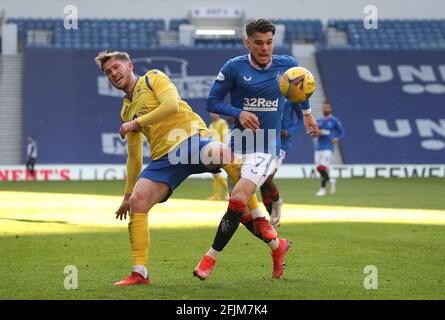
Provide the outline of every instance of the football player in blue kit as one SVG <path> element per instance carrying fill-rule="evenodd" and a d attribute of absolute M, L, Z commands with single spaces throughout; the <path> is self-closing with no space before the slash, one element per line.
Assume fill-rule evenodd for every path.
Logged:
<path fill-rule="evenodd" d="M 318 196 L 322 196 L 326 195 L 326 185 L 328 181 L 330 184 L 330 193 L 334 194 L 336 190 L 336 180 L 329 177 L 329 173 L 328 170 L 331 162 L 332 154 L 334 150 L 334 145 L 338 143 L 339 140 L 343 138 L 345 133 L 340 120 L 332 115 L 332 106 L 327 100 L 323 107 L 323 113 L 324 117 L 317 120 L 318 125 L 320 130 L 318 139 L 315 148 L 315 162 L 317 170 L 320 174 L 321 178 L 321 189 L 315 194 Z"/>
<path fill-rule="evenodd" d="M 274 177 L 279 168 L 292 147 L 292 141 L 295 134 L 304 127 L 304 116 L 302 111 L 302 107 L 306 107 L 309 103 L 308 101 L 301 103 L 292 103 L 288 101 L 284 104 L 284 108 L 281 125 L 281 148 L 275 172 L 268 177 L 265 182 L 260 188 L 263 202 L 270 216 L 272 226 L 277 227 L 280 225 L 281 209 L 283 201 L 279 196 L 278 188 L 274 182 Z"/>
<path fill-rule="evenodd" d="M 207 279 L 214 266 L 219 255 L 231 238 L 238 227 L 246 207 L 246 203 L 250 196 L 264 183 L 268 176 L 275 172 L 280 151 L 280 143 L 281 123 L 284 106 L 286 100 L 279 90 L 278 77 L 290 68 L 298 65 L 293 57 L 285 55 L 273 55 L 275 27 L 272 23 L 264 19 L 256 19 L 248 22 L 245 27 L 246 35 L 244 42 L 250 53 L 229 60 L 224 65 L 218 75 L 212 87 L 207 100 L 207 111 L 235 118 L 235 123 L 231 133 L 230 145 L 233 152 L 239 156 L 242 162 L 241 177 L 236 183 L 231 194 L 227 211 L 219 225 L 212 246 L 203 257 L 194 270 L 194 275 L 203 280 Z M 280 278 L 284 268 L 284 258 L 289 247 L 289 241 L 278 237 L 274 230 L 274 238 L 264 239 L 272 250 L 273 269 L 272 278 Z M 315 137 L 318 136 L 318 126 L 308 104 L 302 107 L 306 133 Z M 224 98 L 230 93 L 230 103 L 225 103 Z"/>

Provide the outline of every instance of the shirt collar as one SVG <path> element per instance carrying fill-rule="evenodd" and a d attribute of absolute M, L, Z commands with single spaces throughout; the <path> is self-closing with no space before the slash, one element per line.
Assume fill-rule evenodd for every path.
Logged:
<path fill-rule="evenodd" d="M 141 76 L 139 76 L 137 80 L 134 88 L 133 89 L 132 95 L 131 96 L 125 95 L 125 99 L 126 98 L 131 101 L 132 101 L 132 99 L 134 96 L 134 92 L 136 89 L 138 83 L 141 78 Z"/>
<path fill-rule="evenodd" d="M 252 66 L 253 67 L 258 70 L 265 70 L 269 69 L 272 64 L 273 60 L 272 56 L 268 64 L 264 66 L 264 68 L 259 66 L 252 57 L 250 53 L 248 55 L 249 62 Z"/>

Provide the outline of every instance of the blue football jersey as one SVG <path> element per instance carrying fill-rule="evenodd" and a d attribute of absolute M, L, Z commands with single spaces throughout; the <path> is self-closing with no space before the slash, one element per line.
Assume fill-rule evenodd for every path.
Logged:
<path fill-rule="evenodd" d="M 278 155 L 280 150 L 280 136 L 282 115 L 286 99 L 280 94 L 278 78 L 288 69 L 298 65 L 294 57 L 283 55 L 273 55 L 270 64 L 262 69 L 250 61 L 250 55 L 246 54 L 232 59 L 225 63 L 218 75 L 210 91 L 207 101 L 207 111 L 234 117 L 236 121 L 231 133 L 231 147 L 234 152 L 244 154 L 248 153 L 261 152 Z M 242 111 L 248 111 L 253 113 L 258 117 L 260 128 L 253 133 L 249 130 L 245 130 L 239 121 L 239 116 Z M 230 104 L 225 102 L 223 98 L 230 92 Z M 308 109 L 310 105 L 306 105 L 303 109 Z"/>
<path fill-rule="evenodd" d="M 293 137 L 298 131 L 304 127 L 304 116 L 301 108 L 301 104 L 292 103 L 288 101 L 284 104 L 284 109 L 282 119 L 282 130 L 287 130 L 288 136 L 284 138 L 281 138 L 281 149 L 287 153 L 291 150 Z"/>
<path fill-rule="evenodd" d="M 326 118 L 319 118 L 317 121 L 319 128 L 319 136 L 317 140 L 316 146 L 316 150 L 329 150 L 334 151 L 334 146 L 332 142 L 332 139 L 336 138 L 340 139 L 344 137 L 344 131 L 343 127 L 341 123 L 335 116 L 330 116 Z"/>

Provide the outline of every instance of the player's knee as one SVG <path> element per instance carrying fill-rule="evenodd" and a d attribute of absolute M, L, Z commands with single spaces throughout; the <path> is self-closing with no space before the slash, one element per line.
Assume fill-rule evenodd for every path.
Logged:
<path fill-rule="evenodd" d="M 141 196 L 136 193 L 133 193 L 130 198 L 129 200 L 131 212 L 145 212 L 146 210 L 144 207 L 144 202 Z"/>
<path fill-rule="evenodd" d="M 229 200 L 229 205 L 230 203 L 230 202 L 237 203 L 241 203 L 245 206 L 243 207 L 247 207 L 247 202 L 249 198 L 250 197 L 240 192 L 235 192 L 237 193 L 232 193 Z"/>

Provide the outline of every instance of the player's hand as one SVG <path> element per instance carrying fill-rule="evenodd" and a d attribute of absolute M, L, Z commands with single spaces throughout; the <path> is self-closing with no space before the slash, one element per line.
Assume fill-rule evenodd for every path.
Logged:
<path fill-rule="evenodd" d="M 288 137 L 288 131 L 286 130 L 281 130 L 281 138 L 285 138 Z"/>
<path fill-rule="evenodd" d="M 115 211 L 116 218 L 121 220 L 124 219 L 124 221 L 127 217 L 127 213 L 129 213 L 130 209 L 130 204 L 129 200 L 131 195 L 126 193 L 122 202 L 120 206 L 116 212 Z"/>
<path fill-rule="evenodd" d="M 256 115 L 250 112 L 246 111 L 243 111 L 240 113 L 239 120 L 241 124 L 245 129 L 249 129 L 254 130 L 259 129 L 259 121 Z"/>
<path fill-rule="evenodd" d="M 140 129 L 140 126 L 136 119 L 133 120 L 125 123 L 121 125 L 119 132 L 122 139 L 124 139 L 127 133 L 134 131 L 136 131 Z"/>
<path fill-rule="evenodd" d="M 317 122 L 313 116 L 312 114 L 307 114 L 305 115 L 304 116 L 304 124 L 306 132 L 306 134 L 310 135 L 314 137 L 318 137 L 319 133 L 319 130 Z"/>
<path fill-rule="evenodd" d="M 338 138 L 333 138 L 332 141 L 333 144 L 337 144 L 339 140 Z"/>

